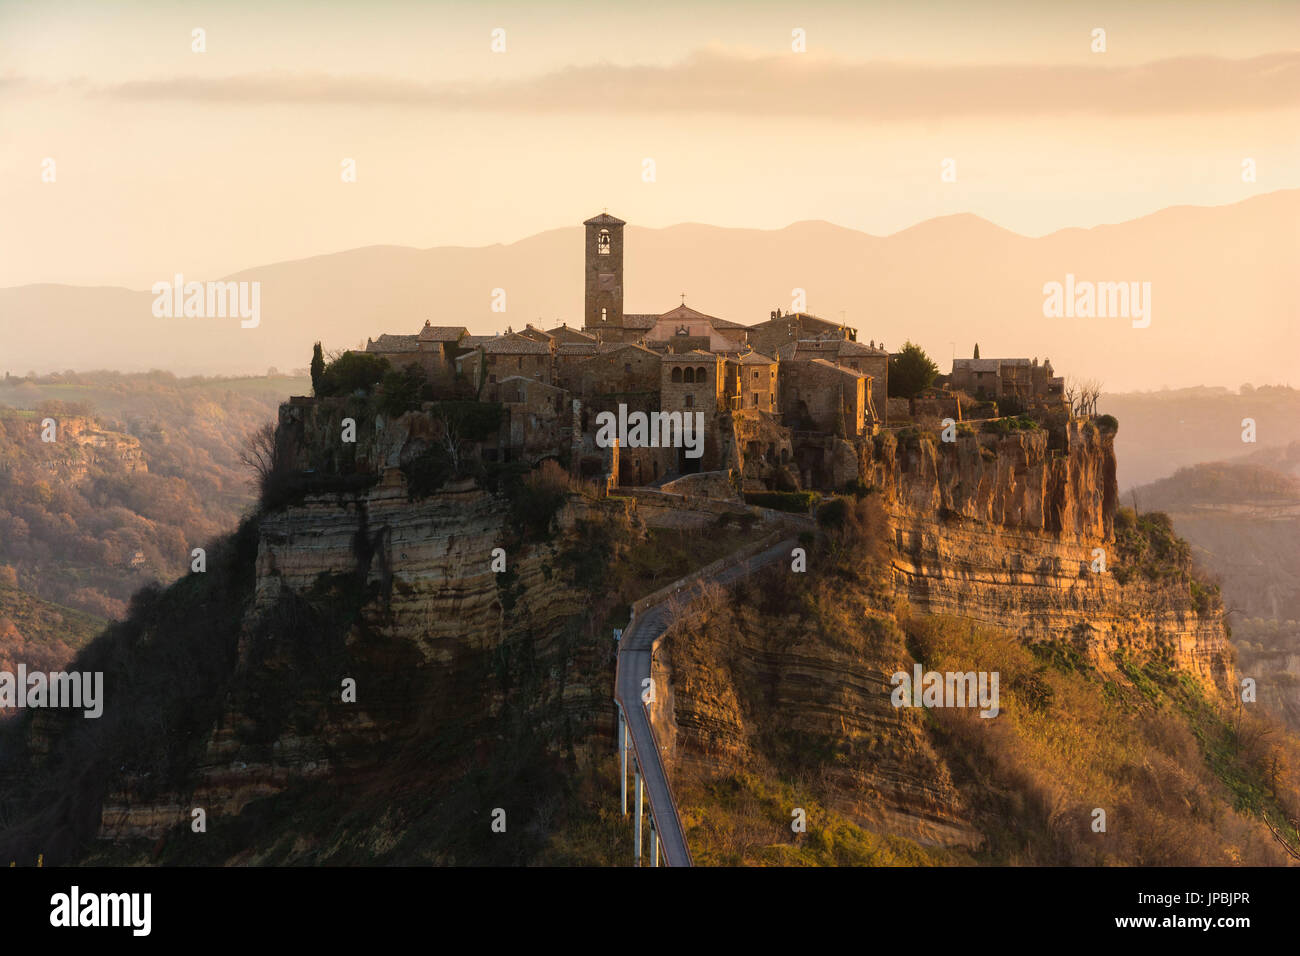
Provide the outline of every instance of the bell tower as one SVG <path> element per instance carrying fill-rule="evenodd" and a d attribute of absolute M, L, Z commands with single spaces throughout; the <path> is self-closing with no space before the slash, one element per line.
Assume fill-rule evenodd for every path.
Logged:
<path fill-rule="evenodd" d="M 626 222 L 605 213 L 584 222 L 585 230 L 585 263 L 584 278 L 585 300 L 584 324 L 586 331 L 619 330 L 605 341 L 618 341 L 623 327 L 623 228 Z"/>

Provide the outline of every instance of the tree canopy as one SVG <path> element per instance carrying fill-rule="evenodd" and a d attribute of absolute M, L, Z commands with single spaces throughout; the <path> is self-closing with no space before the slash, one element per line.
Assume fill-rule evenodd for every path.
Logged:
<path fill-rule="evenodd" d="M 359 352 L 344 352 L 328 364 L 321 372 L 317 397 L 344 396 L 359 390 L 369 392 L 391 368 L 387 359 L 377 355 Z"/>
<path fill-rule="evenodd" d="M 900 352 L 890 358 L 888 374 L 888 396 L 893 397 L 913 398 L 933 383 L 939 372 L 938 367 L 920 347 L 909 341 L 904 344 Z"/>

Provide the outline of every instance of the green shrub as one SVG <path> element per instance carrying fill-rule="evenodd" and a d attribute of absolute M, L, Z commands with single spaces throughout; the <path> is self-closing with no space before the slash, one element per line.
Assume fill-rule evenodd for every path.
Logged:
<path fill-rule="evenodd" d="M 1032 431 L 1040 428 L 1037 422 L 1028 416 L 1020 416 L 997 419 L 985 421 L 982 426 L 982 432 L 1004 436 L 1019 431 Z"/>
<path fill-rule="evenodd" d="M 453 462 L 447 450 L 440 444 L 433 444 L 407 463 L 401 467 L 407 481 L 408 495 L 411 499 L 423 498 L 437 491 L 449 480 L 455 476 Z"/>
<path fill-rule="evenodd" d="M 320 374 L 318 397 L 343 396 L 358 391 L 369 393 L 391 368 L 387 359 L 373 354 L 353 352 L 345 352 L 326 366 Z"/>
<path fill-rule="evenodd" d="M 410 364 L 401 370 L 390 370 L 383 375 L 380 385 L 381 395 L 378 405 L 379 410 L 389 417 L 395 418 L 419 406 L 425 386 L 423 370 L 417 364 Z"/>
<path fill-rule="evenodd" d="M 552 523 L 555 516 L 566 501 L 571 490 L 567 473 L 554 461 L 549 459 L 542 462 L 539 467 L 516 482 L 509 483 L 506 492 L 511 500 L 511 516 L 515 529 L 526 538 L 549 539 Z"/>
<path fill-rule="evenodd" d="M 842 493 L 848 495 L 852 495 L 856 498 L 862 498 L 874 493 L 877 490 L 872 486 L 868 485 L 859 478 L 845 484 L 842 489 Z"/>
<path fill-rule="evenodd" d="M 1099 416 L 1096 420 L 1096 424 L 1100 430 L 1112 433 L 1117 433 L 1118 427 L 1118 421 L 1113 415 L 1106 414 Z"/>
<path fill-rule="evenodd" d="M 926 388 L 931 386 L 939 372 L 938 367 L 920 347 L 909 341 L 903 345 L 899 353 L 890 357 L 888 365 L 888 397 L 913 398 Z"/>
<path fill-rule="evenodd" d="M 846 499 L 842 497 L 837 497 L 821 503 L 817 510 L 816 518 L 820 526 L 827 528 L 839 528 L 843 526 L 847 510 Z"/>

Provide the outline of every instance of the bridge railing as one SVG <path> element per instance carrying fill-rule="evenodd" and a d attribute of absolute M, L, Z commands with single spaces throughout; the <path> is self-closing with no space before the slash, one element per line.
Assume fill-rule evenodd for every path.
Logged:
<path fill-rule="evenodd" d="M 643 612 L 655 605 L 674 596 L 678 592 L 694 584 L 704 578 L 715 575 L 736 564 L 740 563 L 769 548 L 788 535 L 786 529 L 777 529 L 755 542 L 673 582 L 636 601 L 632 606 L 633 615 Z"/>

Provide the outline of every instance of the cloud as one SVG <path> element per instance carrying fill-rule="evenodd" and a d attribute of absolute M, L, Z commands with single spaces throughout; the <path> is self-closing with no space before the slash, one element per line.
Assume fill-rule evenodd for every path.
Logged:
<path fill-rule="evenodd" d="M 1300 107 L 1300 52 L 1281 52 L 1250 58 L 1184 57 L 1135 66 L 1061 65 L 922 66 L 892 62 L 854 62 L 803 55 L 745 57 L 709 49 L 667 66 L 602 64 L 572 67 L 525 80 L 431 84 L 375 75 L 260 73 L 217 78 L 181 77 L 127 82 L 100 88 L 93 94 L 133 102 L 183 101 L 243 105 L 266 104 L 392 106 L 515 113 L 700 114 L 889 120 L 1086 113 L 1119 116 L 1250 112 Z"/>

